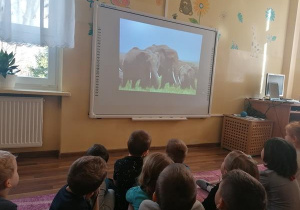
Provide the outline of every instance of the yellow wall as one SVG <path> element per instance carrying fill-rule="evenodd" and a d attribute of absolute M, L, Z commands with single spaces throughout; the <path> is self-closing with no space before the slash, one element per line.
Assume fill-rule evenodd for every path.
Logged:
<path fill-rule="evenodd" d="M 201 18 L 200 23 L 205 26 L 218 28 L 220 35 L 216 65 L 216 69 L 213 93 L 212 113 L 216 114 L 231 113 L 239 113 L 243 108 L 243 98 L 248 97 L 256 97 L 263 96 L 263 92 L 260 92 L 260 86 L 267 72 L 280 73 L 282 65 L 289 1 L 276 0 L 272 1 L 266 0 L 257 0 L 253 1 L 243 0 L 219 1 L 209 1 L 199 0 L 210 8 Z M 109 149 L 126 148 L 126 142 L 129 135 L 134 129 L 145 129 L 153 136 L 152 146 L 163 146 L 170 137 L 177 137 L 182 139 L 188 144 L 211 143 L 220 141 L 222 117 L 213 117 L 206 119 L 191 119 L 187 121 L 171 122 L 134 122 L 129 119 L 88 119 L 91 57 L 91 38 L 88 34 L 89 27 L 88 23 L 92 21 L 92 11 L 86 1 L 76 0 L 76 41 L 74 49 L 64 50 L 63 81 L 63 90 L 72 92 L 72 97 L 62 98 L 61 141 L 60 149 L 62 153 L 76 152 L 85 150 L 93 143 L 98 142 L 103 144 Z M 158 6 L 155 0 L 131 0 L 129 7 L 136 10 L 163 16 L 164 12 L 164 5 Z M 177 13 L 177 20 L 187 21 L 191 18 L 199 19 L 195 11 L 193 16 L 184 15 L 178 11 L 180 0 L 170 0 L 168 6 L 167 16 L 172 18 L 172 14 Z M 268 7 L 275 10 L 275 20 L 270 22 L 270 28 L 266 32 L 266 22 L 265 14 Z M 264 60 L 264 46 L 267 42 L 267 36 L 276 36 L 276 40 L 268 42 Z M 239 22 L 237 15 L 240 11 L 243 16 L 243 22 Z M 230 49 L 233 43 L 238 45 L 238 50 Z M 252 43 L 257 46 L 258 51 L 251 47 Z"/>
<path fill-rule="evenodd" d="M 92 21 L 92 10 L 86 0 L 76 0 L 76 18 L 75 49 L 64 49 L 63 56 L 63 90 L 71 92 L 72 97 L 62 97 L 61 104 L 59 99 L 50 97 L 46 102 L 45 115 L 45 122 L 44 145 L 41 150 L 60 149 L 61 153 L 68 153 L 86 150 L 92 144 L 98 142 L 110 149 L 126 148 L 126 142 L 129 135 L 133 130 L 144 129 L 150 133 L 153 139 L 152 146 L 164 146 L 169 138 L 176 137 L 182 139 L 188 144 L 213 143 L 221 141 L 222 117 L 213 117 L 205 119 L 190 119 L 186 121 L 142 122 L 134 122 L 129 119 L 88 119 L 89 105 L 91 54 L 91 36 L 88 35 L 89 25 Z M 287 22 L 292 20 L 288 19 L 290 1 L 298 3 L 298 0 L 285 1 L 279 0 L 234 0 L 226 1 L 204 0 L 191 0 L 191 2 L 202 2 L 207 10 L 201 13 L 200 21 L 201 25 L 216 28 L 220 32 L 215 72 L 213 91 L 212 114 L 238 113 L 243 110 L 243 100 L 247 97 L 262 97 L 264 93 L 264 84 L 266 72 L 281 73 L 285 59 L 284 54 L 286 38 Z M 159 0 L 131 0 L 129 5 L 131 9 L 157 15 L 164 16 L 164 3 L 158 6 Z M 179 20 L 188 22 L 191 17 L 198 21 L 200 16 L 194 11 L 192 16 L 182 14 L 179 10 L 180 0 L 168 0 L 166 16 L 170 18 L 176 13 Z M 269 22 L 269 29 L 265 29 L 268 23 L 265 16 L 268 8 L 272 8 L 275 12 L 274 21 Z M 242 13 L 243 19 L 242 23 L 238 18 L 238 13 Z M 231 49 L 234 44 L 239 49 Z M 105 1 L 110 4 L 110 0 Z"/>

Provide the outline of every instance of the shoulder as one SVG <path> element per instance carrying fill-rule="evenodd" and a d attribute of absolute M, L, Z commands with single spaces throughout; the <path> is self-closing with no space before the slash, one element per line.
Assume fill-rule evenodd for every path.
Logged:
<path fill-rule="evenodd" d="M 192 209 L 193 210 L 205 210 L 202 204 L 197 200 L 196 201 L 193 206 Z"/>
<path fill-rule="evenodd" d="M 160 210 L 160 209 L 159 205 L 155 202 L 150 200 L 144 200 L 141 204 L 139 208 L 139 210 Z"/>
<path fill-rule="evenodd" d="M 140 186 L 135 186 L 137 187 L 133 187 L 128 190 L 126 194 L 126 199 L 129 200 L 127 199 L 132 199 L 135 195 L 141 191 Z"/>
<path fill-rule="evenodd" d="M 142 191 L 141 190 L 140 186 L 136 186 L 131 188 L 126 192 L 129 193 L 134 193 Z"/>
<path fill-rule="evenodd" d="M 129 156 L 125 157 L 116 161 L 115 164 L 115 169 L 116 167 L 121 168 L 129 168 L 133 166 L 133 165 L 142 166 L 143 162 L 143 158 L 141 157 L 140 157 Z"/>
<path fill-rule="evenodd" d="M 60 189 L 53 200 L 51 205 L 50 210 L 69 209 L 74 209 L 72 210 L 81 209 L 91 209 L 89 203 L 81 196 L 76 195 L 66 190 L 67 185 L 64 186 L 64 187 Z"/>
<path fill-rule="evenodd" d="M 0 197 L 0 202 L 1 210 L 17 210 L 17 205 L 14 203 L 8 200 L 1 198 Z"/>
<path fill-rule="evenodd" d="M 261 171 L 259 171 L 260 180 L 261 179 L 269 179 L 275 176 L 276 174 L 276 172 L 272 170 L 268 169 Z"/>

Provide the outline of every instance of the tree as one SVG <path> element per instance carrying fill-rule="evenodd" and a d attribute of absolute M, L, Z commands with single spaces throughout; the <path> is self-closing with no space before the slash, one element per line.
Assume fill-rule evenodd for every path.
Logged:
<path fill-rule="evenodd" d="M 29 67 L 29 69 L 33 77 L 42 78 L 47 78 L 48 76 L 48 50 L 43 50 L 45 51 L 40 51 L 36 56 L 35 54 L 36 64 L 37 62 L 37 67 L 32 67 L 34 66 Z"/>

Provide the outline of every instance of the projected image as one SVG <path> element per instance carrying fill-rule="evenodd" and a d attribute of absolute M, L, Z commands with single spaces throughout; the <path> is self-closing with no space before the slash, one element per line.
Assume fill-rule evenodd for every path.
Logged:
<path fill-rule="evenodd" d="M 199 69 L 199 65 L 202 41 L 202 35 L 166 28 L 129 20 L 124 19 L 120 19 L 120 55 L 119 78 L 120 83 L 119 90 L 128 91 L 135 91 L 154 92 L 180 94 L 196 95 L 197 85 L 197 80 L 196 76 Z"/>

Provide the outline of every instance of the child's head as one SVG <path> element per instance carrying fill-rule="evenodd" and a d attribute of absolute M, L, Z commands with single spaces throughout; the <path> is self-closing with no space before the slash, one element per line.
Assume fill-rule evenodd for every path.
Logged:
<path fill-rule="evenodd" d="M 260 182 L 256 179 L 245 172 L 241 170 L 237 169 L 238 170 L 233 170 L 225 174 L 217 192 L 215 196 L 215 201 L 216 205 L 219 210 L 241 210 L 239 209 L 248 210 L 265 210 L 266 206 L 266 193 L 264 188 Z"/>
<path fill-rule="evenodd" d="M 149 155 L 144 159 L 144 161 L 142 171 L 139 177 L 139 183 L 141 187 L 148 195 L 151 199 L 155 189 L 157 180 L 159 176 L 159 175 L 163 170 L 166 167 L 173 162 L 167 155 L 160 153 L 153 153 Z"/>
<path fill-rule="evenodd" d="M 107 162 L 108 162 L 109 158 L 109 154 L 106 148 L 102 145 L 98 144 L 95 144 L 87 150 L 86 155 L 91 156 L 98 156 L 102 158 Z"/>
<path fill-rule="evenodd" d="M 278 175 L 288 178 L 290 178 L 296 174 L 298 168 L 297 163 L 297 156 L 296 151 L 293 145 L 281 138 L 274 138 L 267 140 L 264 145 L 264 147 L 261 153 L 261 157 L 264 162 L 266 167 L 271 170 L 275 171 Z"/>
<path fill-rule="evenodd" d="M 188 151 L 188 149 L 186 145 L 182 140 L 176 139 L 170 139 L 167 144 L 166 148 L 166 152 L 169 157 L 176 163 L 183 163 L 185 158 Z"/>
<path fill-rule="evenodd" d="M 296 146 L 298 145 L 300 148 L 300 123 L 299 121 L 296 121 L 292 122 L 287 125 L 286 124 L 285 130 L 286 128 L 286 134 L 285 139 L 290 142 Z"/>
<path fill-rule="evenodd" d="M 135 131 L 131 134 L 127 143 L 128 148 L 130 155 L 135 156 L 146 156 L 149 150 L 151 142 L 151 138 L 149 134 L 146 132 L 142 130 L 139 130 Z"/>
<path fill-rule="evenodd" d="M 17 170 L 17 166 L 16 157 L 9 152 L 7 151 L 0 150 L 0 191 L 5 190 L 3 189 L 14 187 L 18 184 L 19 180 L 19 176 Z"/>
<path fill-rule="evenodd" d="M 155 195 L 157 199 L 157 203 L 159 204 L 161 210 L 190 210 L 195 202 L 196 200 L 196 188 L 195 181 L 190 171 L 183 164 L 175 163 L 171 164 L 164 169 L 159 176 L 156 186 Z"/>
<path fill-rule="evenodd" d="M 71 166 L 69 170 L 67 181 L 69 187 L 74 194 L 82 196 L 82 195 L 86 195 L 95 191 L 101 184 L 105 178 L 107 173 L 106 169 L 107 169 L 105 161 L 101 158 L 96 156 L 85 156 L 76 160 Z"/>
<path fill-rule="evenodd" d="M 257 179 L 259 179 L 259 173 L 258 168 L 255 161 L 250 157 L 241 151 L 235 150 L 236 151 L 231 151 L 225 158 L 221 166 L 221 171 L 223 175 L 230 171 L 234 169 L 240 169 L 246 172 L 252 176 Z"/>

